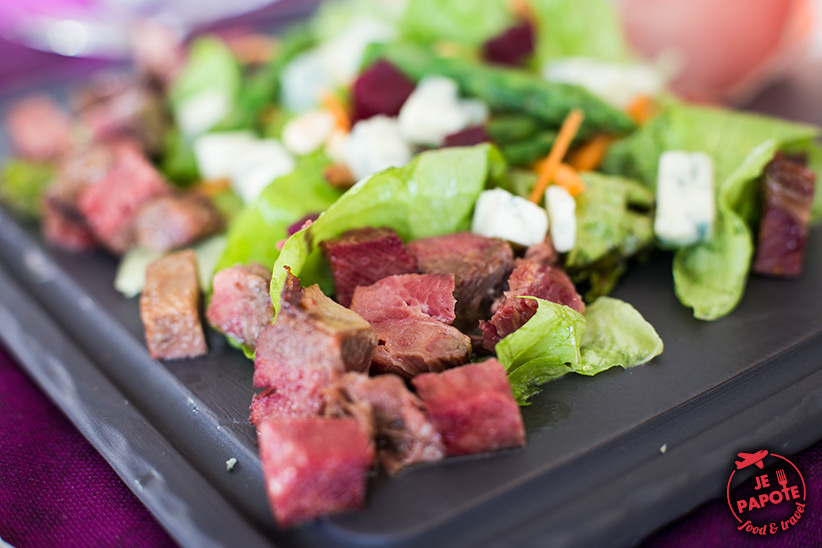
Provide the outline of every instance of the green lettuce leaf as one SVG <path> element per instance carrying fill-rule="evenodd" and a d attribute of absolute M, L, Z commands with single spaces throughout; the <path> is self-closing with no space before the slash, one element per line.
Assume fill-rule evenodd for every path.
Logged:
<path fill-rule="evenodd" d="M 625 269 L 628 259 L 654 243 L 653 220 L 651 210 L 654 198 L 653 192 L 637 181 L 594 173 L 582 173 L 587 189 L 577 198 L 577 234 L 575 246 L 566 257 L 565 265 L 576 283 L 589 282 L 590 290 L 586 295 L 589 301 L 610 292 Z"/>
<path fill-rule="evenodd" d="M 573 368 L 574 372 L 583 375 L 592 376 L 615 366 L 626 368 L 644 364 L 663 352 L 663 342 L 654 329 L 633 306 L 621 300 L 608 297 L 602 297 L 587 307 L 584 315 L 587 325 L 581 344 L 581 366 Z"/>
<path fill-rule="evenodd" d="M 345 30 L 350 24 L 359 19 L 374 20 L 396 25 L 402 16 L 405 8 L 401 2 L 388 2 L 369 0 L 343 0 L 331 2 L 323 2 L 310 21 L 310 30 L 317 42 L 322 42 L 332 39 Z"/>
<path fill-rule="evenodd" d="M 234 220 L 230 225 L 227 236 L 227 246 L 217 266 L 216 270 L 250 262 L 258 262 L 268 267 L 272 266 L 279 256 L 277 242 L 286 238 L 288 226 L 298 221 L 307 214 L 323 211 L 340 196 L 341 192 L 328 185 L 324 176 L 325 169 L 330 163 L 325 154 L 314 154 L 301 159 L 293 172 L 272 182 L 253 203 L 248 205 Z"/>
<path fill-rule="evenodd" d="M 536 17 L 537 23 L 537 34 L 536 57 L 540 64 L 552 59 L 567 57 L 586 57 L 609 61 L 626 61 L 631 59 L 631 53 L 623 34 L 615 3 L 605 0 L 531 0 L 530 5 Z"/>
<path fill-rule="evenodd" d="M 13 159 L 3 166 L 0 176 L 0 202 L 17 212 L 30 217 L 39 217 L 41 213 L 42 196 L 55 174 L 55 169 L 52 164 L 35 162 L 19 159 Z"/>
<path fill-rule="evenodd" d="M 483 100 L 492 110 L 529 115 L 548 127 L 558 128 L 573 108 L 581 108 L 585 116 L 580 132 L 580 136 L 601 132 L 621 134 L 633 130 L 635 126 L 625 113 L 609 105 L 580 86 L 546 81 L 539 76 L 524 71 L 498 67 L 461 60 L 438 57 L 423 47 L 411 44 L 399 43 L 390 45 L 372 45 L 365 54 L 366 66 L 380 58 L 388 59 L 410 78 L 417 81 L 428 75 L 442 75 L 456 81 L 463 94 Z"/>
<path fill-rule="evenodd" d="M 552 380 L 559 378 L 581 366 L 580 346 L 586 327 L 586 322 L 583 316 L 569 307 L 540 299 L 535 299 L 538 303 L 537 313 L 520 328 L 500 341 L 495 348 L 498 360 L 505 366 L 514 396 L 520 405 L 528 405 L 527 400 L 541 390 L 540 386 Z"/>
<path fill-rule="evenodd" d="M 291 237 L 286 243 L 274 267 L 271 285 L 271 294 L 275 309 L 279 309 L 281 292 L 286 278 L 285 266 L 290 267 L 293 274 L 301 278 L 304 285 L 319 283 L 325 292 L 330 293 L 333 285 L 327 273 L 319 246 L 321 242 L 336 238 L 348 230 L 368 226 L 393 228 L 404 241 L 463 231 L 469 228 L 474 203 L 488 183 L 494 182 L 503 175 L 506 167 L 500 152 L 493 146 L 485 144 L 466 148 L 450 148 L 424 152 L 404 167 L 388 169 L 360 182 L 349 190 L 327 210 L 313 225 Z"/>
<path fill-rule="evenodd" d="M 808 159 L 808 168 L 816 174 L 816 184 L 813 202 L 811 212 L 812 220 L 816 222 L 822 220 L 822 146 L 818 143 L 811 143 L 808 147 L 807 151 Z"/>
<path fill-rule="evenodd" d="M 764 167 L 772 158 L 776 151 L 798 143 L 811 143 L 820 131 L 816 127 L 721 109 L 671 103 L 662 114 L 631 137 L 613 147 L 604 165 L 604 169 L 638 176 L 649 188 L 655 188 L 658 160 L 662 152 L 669 150 L 701 151 L 713 156 L 717 194 L 717 217 L 714 233 L 710 240 L 679 250 L 674 258 L 674 282 L 677 296 L 683 304 L 694 309 L 694 317 L 710 321 L 726 316 L 736 307 L 744 291 L 753 252 L 753 235 L 749 224 L 755 220 L 758 210 L 758 180 Z"/>
<path fill-rule="evenodd" d="M 195 40 L 190 47 L 186 64 L 174 81 L 169 92 L 169 98 L 172 111 L 178 121 L 187 116 L 181 115 L 190 101 L 208 96 L 210 103 L 216 102 L 226 109 L 226 116 L 234 104 L 241 88 L 241 69 L 236 59 L 222 40 L 214 36 L 203 36 Z M 202 130 L 206 131 L 212 127 L 207 127 Z"/>
<path fill-rule="evenodd" d="M 475 0 L 410 0 L 401 21 L 401 30 L 406 38 L 425 43 L 444 40 L 471 45 L 479 45 L 498 34 L 514 23 L 514 17 L 507 0 L 483 0 L 479 2 Z"/>

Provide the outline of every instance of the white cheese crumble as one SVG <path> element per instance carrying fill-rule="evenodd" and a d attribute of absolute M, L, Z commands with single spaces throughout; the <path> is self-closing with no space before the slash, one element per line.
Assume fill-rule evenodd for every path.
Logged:
<path fill-rule="evenodd" d="M 657 239 L 664 245 L 672 247 L 682 247 L 710 238 L 716 216 L 713 165 L 711 157 L 701 152 L 668 151 L 661 155 L 659 161 L 654 229 Z"/>
<path fill-rule="evenodd" d="M 488 107 L 480 101 L 460 99 L 457 84 L 453 79 L 437 76 L 428 76 L 421 81 L 403 105 L 399 114 L 400 129 L 404 137 L 411 143 L 430 146 L 439 146 L 448 135 L 458 132 L 470 126 L 483 123 L 488 115 Z"/>
<path fill-rule="evenodd" d="M 571 251 L 575 245 L 577 228 L 576 213 L 576 202 L 574 198 L 564 187 L 557 185 L 551 185 L 546 189 L 545 198 L 550 224 L 550 232 L 553 245 L 556 251 L 562 253 Z"/>
<path fill-rule="evenodd" d="M 545 209 L 521 197 L 514 195 L 504 189 L 495 189 L 482 192 L 476 203 L 471 232 L 488 237 L 496 237 L 526 246 L 537 244 L 543 242 L 548 231 L 549 220 Z"/>
<path fill-rule="evenodd" d="M 630 65 L 610 63 L 587 58 L 567 58 L 548 62 L 542 68 L 543 76 L 547 81 L 580 85 L 598 97 L 618 108 L 625 109 L 640 95 L 657 96 L 666 86 L 666 78 L 657 70 L 649 65 L 635 64 Z"/>
<path fill-rule="evenodd" d="M 292 173 L 295 166 L 294 160 L 276 139 L 259 139 L 250 132 L 226 132 L 206 134 L 194 140 L 193 149 L 201 176 L 207 180 L 224 178 L 229 179 L 233 188 L 246 204 L 252 201 L 276 178 Z"/>
<path fill-rule="evenodd" d="M 225 461 L 227 471 L 231 472 L 237 463 L 238 461 L 236 458 L 232 457 Z"/>
<path fill-rule="evenodd" d="M 342 155 L 346 164 L 358 180 L 390 167 L 400 167 L 411 161 L 413 154 L 411 148 L 403 138 L 396 120 L 385 116 L 376 116 L 367 120 L 363 120 L 354 125 L 350 135 L 346 141 Z"/>
<path fill-rule="evenodd" d="M 282 131 L 282 143 L 291 154 L 301 155 L 309 154 L 317 150 L 326 143 L 334 131 L 335 123 L 333 115 L 325 110 L 312 110 L 296 116 L 287 122 Z"/>

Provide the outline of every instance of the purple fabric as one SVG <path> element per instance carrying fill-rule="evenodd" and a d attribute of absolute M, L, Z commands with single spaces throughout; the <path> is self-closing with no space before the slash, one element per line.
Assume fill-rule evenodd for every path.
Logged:
<path fill-rule="evenodd" d="M 0 347 L 0 416 L 4 419 L 0 431 L 0 538 L 18 548 L 85 547 L 152 548 L 172 547 L 177 546 L 97 452 L 24 374 L 4 350 Z"/>

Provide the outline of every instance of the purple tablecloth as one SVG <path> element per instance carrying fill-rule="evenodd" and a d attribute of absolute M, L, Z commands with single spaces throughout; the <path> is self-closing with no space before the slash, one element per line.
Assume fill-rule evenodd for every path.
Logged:
<path fill-rule="evenodd" d="M 0 416 L 6 420 L 0 431 L 0 538 L 18 547 L 166 547 L 174 543 L 101 457 L 25 375 L 14 361 L 0 347 Z M 751 546 L 797 548 L 822 545 L 822 445 L 821 441 L 792 459 L 803 473 L 808 487 L 808 509 L 802 520 L 791 530 L 770 537 L 759 539 L 736 530 L 736 523 L 724 499 L 708 503 L 677 523 L 670 525 L 645 543 L 644 548 L 675 548 L 710 547 L 739 548 Z M 97 62 L 63 58 L 28 50 L 0 39 L 0 86 L 15 87 L 24 76 L 46 72 L 64 74 L 101 65 Z M 792 102 L 805 112 L 801 99 Z"/>

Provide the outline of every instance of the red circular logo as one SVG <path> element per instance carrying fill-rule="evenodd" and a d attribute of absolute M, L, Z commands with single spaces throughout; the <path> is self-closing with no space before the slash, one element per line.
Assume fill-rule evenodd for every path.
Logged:
<path fill-rule="evenodd" d="M 790 529 L 800 520 L 805 510 L 806 489 L 804 479 L 798 468 L 786 458 L 763 449 L 752 453 L 739 453 L 737 461 L 728 481 L 726 493 L 729 506 L 734 516 L 740 524 L 738 529 L 754 535 L 771 535 Z M 753 466 L 757 473 L 742 480 L 736 473 Z"/>

